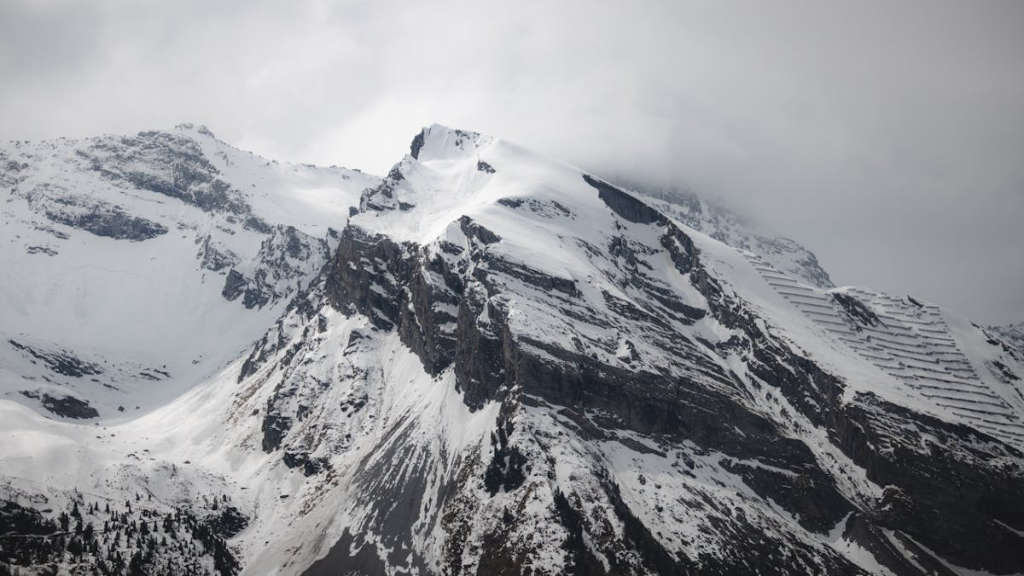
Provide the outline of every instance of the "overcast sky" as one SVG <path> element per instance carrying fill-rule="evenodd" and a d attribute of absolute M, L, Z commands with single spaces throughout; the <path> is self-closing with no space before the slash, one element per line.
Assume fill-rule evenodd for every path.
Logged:
<path fill-rule="evenodd" d="M 355 167 L 380 174 L 401 157 L 419 126 L 436 122 L 502 136 L 606 175 L 686 188 L 714 197 L 811 247 L 838 284 L 860 284 L 932 299 L 988 324 L 1024 320 L 1024 6 L 1021 0 L 885 2 L 535 2 L 236 2 L 104 2 L 0 0 L 0 139 L 26 139 L 131 132 L 189 121 L 207 124 L 221 139 L 274 158 Z"/>

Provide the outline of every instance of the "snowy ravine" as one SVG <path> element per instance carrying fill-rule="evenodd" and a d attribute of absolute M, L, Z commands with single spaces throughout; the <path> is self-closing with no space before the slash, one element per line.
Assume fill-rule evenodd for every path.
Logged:
<path fill-rule="evenodd" d="M 853 287 L 834 288 L 811 253 L 787 240 L 759 236 L 701 204 L 656 201 L 496 138 L 434 125 L 414 137 L 409 153 L 382 179 L 345 169 L 285 165 L 236 150 L 196 126 L 122 137 L 5 145 L 0 150 L 3 279 L 0 294 L 0 573 L 144 574 L 808 574 L 939 575 L 1024 573 L 1024 357 L 1019 328 L 983 328 L 920 299 Z"/>

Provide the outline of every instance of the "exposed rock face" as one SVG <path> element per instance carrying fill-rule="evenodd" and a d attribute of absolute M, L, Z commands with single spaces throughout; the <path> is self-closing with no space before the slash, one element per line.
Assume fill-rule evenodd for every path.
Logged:
<path fill-rule="evenodd" d="M 241 295 L 245 292 L 248 283 L 245 277 L 236 270 L 231 269 L 226 276 L 224 286 L 221 293 L 224 298 L 230 301 L 236 300 Z"/>
<path fill-rule="evenodd" d="M 878 325 L 881 321 L 875 313 L 863 303 L 850 294 L 837 293 L 833 293 L 833 298 L 840 304 L 850 319 L 853 320 L 855 325 L 859 324 L 871 326 Z"/>
<path fill-rule="evenodd" d="M 35 188 L 24 195 L 30 206 L 44 214 L 51 222 L 87 231 L 98 236 L 135 241 L 147 240 L 167 233 L 167 228 L 159 223 L 125 213 L 123 207 L 82 195 L 70 193 L 58 187 L 46 185 Z"/>
<path fill-rule="evenodd" d="M 205 269 L 218 272 L 226 268 L 235 266 L 241 262 L 239 258 L 234 252 L 227 248 L 222 246 L 208 234 L 201 239 L 197 238 L 197 242 L 200 246 L 197 256 L 200 262 L 200 266 Z"/>
<path fill-rule="evenodd" d="M 81 360 L 66 350 L 51 351 L 38 349 L 26 344 L 11 339 L 7 341 L 12 347 L 45 364 L 49 369 L 58 374 L 77 378 L 102 374 L 103 371 L 97 364 Z"/>
<path fill-rule="evenodd" d="M 88 419 L 98 417 L 99 413 L 85 401 L 79 399 L 72 396 L 54 397 L 47 393 L 41 393 L 33 391 L 22 391 L 21 394 L 29 398 L 38 399 L 43 407 L 47 410 L 59 416 L 74 419 Z"/>
<path fill-rule="evenodd" d="M 57 251 L 47 246 L 25 246 L 26 253 L 31 254 L 44 254 L 50 256 L 54 256 L 58 254 Z"/>
<path fill-rule="evenodd" d="M 130 216 L 115 207 L 107 211 L 95 210 L 86 213 L 72 214 L 67 212 L 47 211 L 47 217 L 55 222 L 67 225 L 74 228 L 80 228 L 97 235 L 117 239 L 126 239 L 136 241 L 146 240 L 166 233 L 167 229 L 161 225 L 144 219 Z"/>
<path fill-rule="evenodd" d="M 295 294 L 307 280 L 328 258 L 329 245 L 327 239 L 317 239 L 298 231 L 293 226 L 272 228 L 270 236 L 262 242 L 251 277 L 245 276 L 234 268 L 229 269 L 221 294 L 231 302 L 242 296 L 242 303 L 247 309 L 259 308 Z M 230 255 L 216 254 L 210 257 L 211 265 L 223 268 L 232 261 Z"/>
<path fill-rule="evenodd" d="M 423 130 L 415 136 L 411 144 L 410 149 L 410 153 L 413 159 L 417 159 L 420 151 L 424 144 L 425 130 Z"/>
<path fill-rule="evenodd" d="M 236 215 L 246 215 L 252 210 L 240 192 L 232 189 L 231 185 L 218 177 L 218 170 L 203 153 L 199 145 L 193 140 L 184 136 L 160 131 L 146 131 L 132 137 L 123 137 L 116 145 L 103 141 L 78 151 L 79 155 L 88 162 L 91 168 L 112 181 L 127 183 L 137 188 L 153 192 L 191 204 L 207 212 L 224 212 Z"/>
<path fill-rule="evenodd" d="M 641 224 L 666 223 L 665 217 L 655 210 L 639 200 L 607 183 L 588 175 L 582 176 L 586 182 L 598 190 L 598 195 L 601 200 L 618 215 L 627 221 Z"/>

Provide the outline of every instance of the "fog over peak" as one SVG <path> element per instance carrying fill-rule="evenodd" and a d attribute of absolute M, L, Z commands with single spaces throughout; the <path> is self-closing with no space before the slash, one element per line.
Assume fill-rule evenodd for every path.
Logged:
<path fill-rule="evenodd" d="M 166 128 L 183 121 L 205 124 L 223 140 L 277 159 L 350 166 L 381 174 L 400 158 L 421 126 L 437 123 L 500 136 L 614 179 L 707 195 L 773 230 L 795 238 L 815 251 L 836 282 L 862 284 L 930 299 L 989 324 L 1024 320 L 1024 66 L 1024 4 L 1013 0 L 977 3 L 936 1 L 832 3 L 802 2 L 497 3 L 452 1 L 419 5 L 383 2 L 89 3 L 13 0 L 0 5 L 0 139 L 32 139 Z"/>

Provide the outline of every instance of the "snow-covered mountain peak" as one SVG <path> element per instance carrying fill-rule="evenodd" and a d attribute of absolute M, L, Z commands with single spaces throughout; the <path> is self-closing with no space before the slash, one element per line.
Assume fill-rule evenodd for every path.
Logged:
<path fill-rule="evenodd" d="M 414 137 L 410 146 L 410 154 L 413 158 L 423 162 L 448 159 L 461 158 L 474 155 L 482 148 L 493 142 L 495 138 L 470 131 L 452 128 L 435 123 L 423 129 Z"/>
<path fill-rule="evenodd" d="M 353 216 L 351 223 L 376 233 L 384 233 L 400 240 L 411 240 L 425 243 L 437 237 L 447 225 L 462 215 L 493 203 L 509 180 L 499 172 L 497 165 L 504 163 L 510 168 L 515 156 L 508 153 L 513 146 L 491 137 L 435 124 L 422 130 L 413 140 L 410 153 L 397 163 L 379 185 L 365 190 L 360 200 L 359 214 Z"/>
<path fill-rule="evenodd" d="M 833 288 L 809 251 L 759 236 L 694 199 L 655 200 L 499 139 L 433 125 L 415 137 L 411 151 L 381 180 L 352 171 L 275 163 L 235 149 L 194 128 L 0 149 L 3 267 L 23 273 L 0 278 L 0 433 L 0 496 L 0 562 L 106 568 L 120 574 L 129 556 L 134 572 L 421 575 L 712 574 L 907 576 L 1021 572 L 1024 513 L 1024 361 L 1010 337 L 983 330 L 927 302 L 851 287 Z M 72 532 L 58 511 L 105 528 Z"/>
<path fill-rule="evenodd" d="M 198 135 L 207 137 L 213 139 L 217 139 L 213 132 L 205 125 L 201 124 L 195 124 L 190 122 L 178 123 L 173 130 L 192 135 Z"/>

